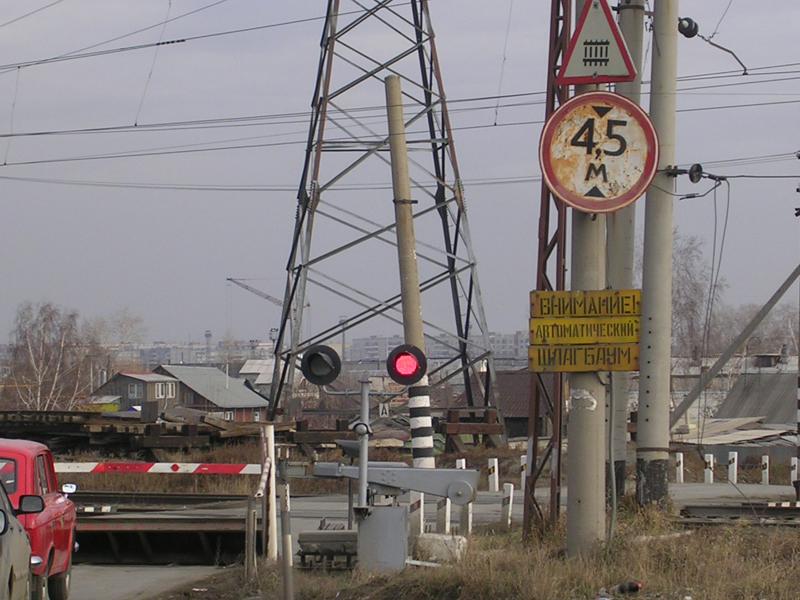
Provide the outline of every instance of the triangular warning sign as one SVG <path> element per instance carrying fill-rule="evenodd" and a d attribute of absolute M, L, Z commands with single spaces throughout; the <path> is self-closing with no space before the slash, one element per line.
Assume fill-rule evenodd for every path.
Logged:
<path fill-rule="evenodd" d="M 568 47 L 563 64 L 556 79 L 557 85 L 594 84 L 633 81 L 637 74 L 627 47 L 606 0 L 586 0 Z"/>

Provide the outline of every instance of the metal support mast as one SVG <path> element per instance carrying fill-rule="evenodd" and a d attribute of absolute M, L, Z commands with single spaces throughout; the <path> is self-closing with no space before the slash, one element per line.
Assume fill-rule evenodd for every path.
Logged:
<path fill-rule="evenodd" d="M 529 406 L 527 472 L 524 506 L 524 536 L 529 538 L 535 528 L 543 529 L 545 525 L 552 526 L 557 522 L 560 510 L 563 384 L 563 374 L 554 373 L 549 376 L 541 374 L 532 374 L 532 395 Z M 567 211 L 564 204 L 552 195 L 543 181 L 541 187 L 537 256 L 536 290 L 565 290 L 566 220 Z M 550 35 L 548 59 L 548 74 L 545 110 L 545 120 L 568 98 L 568 88 L 556 85 L 556 77 L 569 42 L 571 30 L 571 0 L 551 0 Z M 550 481 L 549 510 L 546 514 L 534 495 L 537 483 L 543 476 L 548 466 Z M 539 451 L 539 440 L 549 432 L 550 436 L 543 450 Z"/>
<path fill-rule="evenodd" d="M 402 325 L 401 296 L 396 273 L 396 240 L 391 198 L 391 169 L 385 111 L 384 78 L 395 74 L 402 79 L 405 123 L 408 136 L 412 207 L 417 230 L 417 255 L 420 266 L 420 289 L 433 306 L 448 306 L 446 317 L 424 319 L 425 336 L 449 352 L 430 374 L 432 386 L 458 376 L 463 377 L 468 405 L 493 404 L 494 367 L 467 219 L 467 213 L 427 0 L 381 0 L 369 5 L 353 0 L 328 0 L 305 159 L 299 187 L 294 232 L 286 268 L 287 276 L 271 392 L 271 417 L 282 404 L 289 415 L 297 414 L 300 408 L 293 393 L 294 372 L 299 356 L 310 346 L 341 336 L 344 332 L 377 317 Z M 316 314 L 324 318 L 325 297 L 339 301 L 329 325 L 312 324 L 314 330 L 303 339 L 301 326 L 308 289 L 314 287 Z M 346 303 L 354 312 L 341 319 L 341 303 Z"/>

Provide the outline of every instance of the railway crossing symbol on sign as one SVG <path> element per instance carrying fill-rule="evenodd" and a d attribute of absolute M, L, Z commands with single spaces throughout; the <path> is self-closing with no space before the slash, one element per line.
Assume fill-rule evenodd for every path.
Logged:
<path fill-rule="evenodd" d="M 658 148 L 656 132 L 647 114 L 635 103 L 617 94 L 606 92 L 589 92 L 574 97 L 562 105 L 547 121 L 541 135 L 539 151 L 540 164 L 545 182 L 554 195 L 574 208 L 586 213 L 603 213 L 615 211 L 633 202 L 642 195 L 654 177 L 657 168 Z"/>
<path fill-rule="evenodd" d="M 636 75 L 636 71 L 623 37 L 611 13 L 607 0 L 587 0 L 580 16 L 566 52 L 563 65 L 556 79 L 557 85 L 586 84 L 593 84 L 634 81 Z"/>

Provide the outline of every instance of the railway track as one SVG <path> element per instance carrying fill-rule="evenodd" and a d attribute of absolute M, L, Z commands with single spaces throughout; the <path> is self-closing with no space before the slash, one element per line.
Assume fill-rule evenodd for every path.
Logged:
<path fill-rule="evenodd" d="M 680 523 L 687 525 L 728 525 L 739 522 L 762 526 L 800 526 L 800 503 L 796 502 L 747 502 L 749 503 L 685 505 L 680 512 L 681 517 Z"/>

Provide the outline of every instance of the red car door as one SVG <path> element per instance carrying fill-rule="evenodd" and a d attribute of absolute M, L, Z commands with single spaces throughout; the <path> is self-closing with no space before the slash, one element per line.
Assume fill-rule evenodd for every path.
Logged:
<path fill-rule="evenodd" d="M 52 548 L 54 552 L 50 567 L 49 573 L 53 574 L 63 570 L 69 555 L 65 552 L 66 548 L 65 519 L 65 499 L 61 493 L 56 490 L 55 483 L 48 461 L 48 456 L 44 453 L 36 455 L 34 464 L 36 493 L 44 498 L 45 510 L 37 517 L 37 526 L 40 530 L 48 552 Z M 49 558 L 47 554 L 41 557 L 46 563 Z"/>

